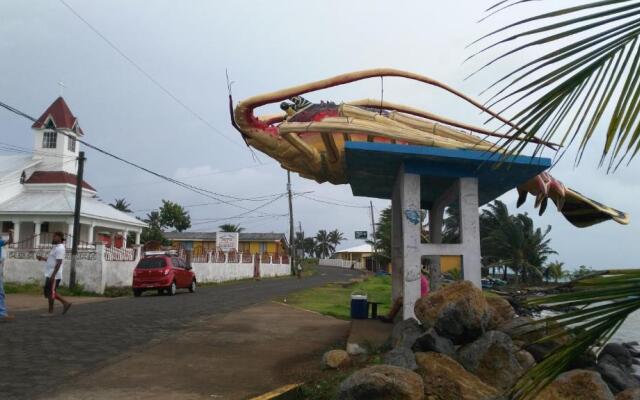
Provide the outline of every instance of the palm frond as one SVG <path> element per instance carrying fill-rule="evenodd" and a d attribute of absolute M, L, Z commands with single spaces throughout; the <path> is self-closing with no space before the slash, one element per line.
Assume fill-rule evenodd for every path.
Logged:
<path fill-rule="evenodd" d="M 640 270 L 608 270 L 582 278 L 567 285 L 573 288 L 571 292 L 530 299 L 526 303 L 530 305 L 542 305 L 552 308 L 556 307 L 569 308 L 574 310 L 534 322 L 544 329 L 551 324 L 558 329 L 534 343 L 544 342 L 569 335 L 572 339 L 551 353 L 541 362 L 527 372 L 516 384 L 511 391 L 510 398 L 518 400 L 527 400 L 535 398 L 539 392 L 570 366 L 573 361 L 586 352 L 604 346 L 630 314 L 640 309 Z"/>
<path fill-rule="evenodd" d="M 558 143 L 566 148 L 558 157 L 563 156 L 568 148 L 577 145 L 576 164 L 580 162 L 586 148 L 600 132 L 605 133 L 600 165 L 607 164 L 608 170 L 613 171 L 625 161 L 630 162 L 640 149 L 640 2 L 636 0 L 592 0 L 576 6 L 560 8 L 515 22 L 485 35 L 476 42 L 494 40 L 469 58 L 473 58 L 489 50 L 512 46 L 486 63 L 474 74 L 508 58 L 519 56 L 524 51 L 542 47 L 538 54 L 498 79 L 484 91 L 490 95 L 488 103 L 490 107 L 499 107 L 502 113 L 509 113 L 514 127 L 508 127 L 509 138 L 496 147 L 507 156 L 521 154 L 528 143 L 521 140 L 535 137 L 543 141 Z M 490 10 L 499 10 L 524 3 L 522 0 L 500 1 Z M 543 150 L 538 146 L 534 151 L 534 155 Z"/>

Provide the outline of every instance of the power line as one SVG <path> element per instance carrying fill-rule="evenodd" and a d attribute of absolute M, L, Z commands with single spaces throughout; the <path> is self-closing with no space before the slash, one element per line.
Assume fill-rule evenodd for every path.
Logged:
<path fill-rule="evenodd" d="M 203 123 L 213 131 L 231 143 L 239 147 L 244 149 L 244 146 L 243 146 L 223 133 L 218 129 L 206 120 L 199 114 L 187 105 L 151 75 L 147 72 L 138 64 L 121 50 L 110 40 L 93 26 L 67 3 L 63 0 L 59 0 L 63 5 L 108 45 L 135 68 L 141 73 L 163 92 L 192 115 Z"/>
<path fill-rule="evenodd" d="M 247 199 L 218 193 L 183 182 L 169 177 L 149 169 L 129 160 L 123 158 L 91 144 L 82 139 L 76 137 L 57 128 L 52 129 L 58 133 L 73 139 L 82 144 L 92 149 L 115 159 L 133 167 L 139 169 L 157 177 L 204 196 L 231 206 L 250 211 L 248 208 L 235 204 L 228 200 L 221 199 L 217 196 L 225 197 L 237 201 L 245 200 Z M 35 118 L 5 103 L 0 101 L 0 107 L 4 108 L 33 122 L 37 122 Z"/>
<path fill-rule="evenodd" d="M 342 206 L 342 207 L 355 208 L 361 208 L 359 209 L 369 208 L 369 206 L 362 206 L 354 205 L 342 204 L 334 202 L 327 201 L 315 198 L 305 195 L 301 194 L 300 196 L 304 198 L 329 205 Z"/>
<path fill-rule="evenodd" d="M 181 206 L 184 208 L 192 208 L 213 205 L 218 205 L 223 203 L 217 202 L 208 202 L 206 203 L 199 203 Z M 243 201 L 261 201 L 277 196 L 282 195 L 282 193 L 277 193 L 277 194 L 261 196 L 252 198 L 248 198 Z M 150 208 L 148 209 L 141 209 L 133 210 L 133 212 L 143 212 L 156 210 L 158 208 Z"/>

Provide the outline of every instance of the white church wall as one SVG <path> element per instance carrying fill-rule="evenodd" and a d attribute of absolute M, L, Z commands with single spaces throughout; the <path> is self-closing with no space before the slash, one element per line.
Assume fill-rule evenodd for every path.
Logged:
<path fill-rule="evenodd" d="M 20 183 L 20 178 L 22 171 L 16 171 L 2 177 L 2 190 L 0 190 L 0 203 L 5 201 L 20 194 L 22 190 L 22 186 Z"/>

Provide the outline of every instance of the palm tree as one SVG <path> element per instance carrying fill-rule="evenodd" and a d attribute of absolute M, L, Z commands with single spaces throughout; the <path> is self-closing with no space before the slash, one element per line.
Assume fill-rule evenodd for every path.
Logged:
<path fill-rule="evenodd" d="M 315 253 L 318 258 L 326 258 L 330 256 L 333 252 L 335 250 L 329 238 L 329 235 L 326 230 L 319 230 L 315 238 Z"/>
<path fill-rule="evenodd" d="M 238 224 L 223 224 L 218 226 L 221 232 L 239 232 L 237 233 L 244 231 L 244 228 L 242 227 Z"/>
<path fill-rule="evenodd" d="M 130 207 L 130 203 L 126 202 L 125 198 L 118 199 L 116 198 L 114 203 L 110 203 L 109 205 L 114 208 L 120 211 L 127 213 L 131 213 L 133 211 L 128 207 Z"/>
<path fill-rule="evenodd" d="M 476 42 L 492 40 L 470 58 L 490 49 L 501 49 L 501 54 L 482 66 L 481 70 L 502 59 L 517 58 L 518 67 L 489 86 L 489 107 L 496 106 L 511 113 L 515 128 L 510 130 L 514 137 L 523 134 L 527 137 L 535 136 L 547 142 L 555 139 L 558 144 L 566 147 L 578 142 L 577 164 L 590 140 L 604 132 L 601 165 L 608 157 L 608 169 L 615 169 L 626 159 L 631 160 L 640 149 L 640 115 L 637 110 L 640 103 L 640 28 L 640 2 L 605 1 L 583 1 L 580 5 L 557 6 L 560 2 L 548 2 L 550 10 L 509 24 L 482 37 Z M 502 0 L 487 10 L 493 13 L 527 2 L 519 0 Z M 509 140 L 502 145 L 512 153 L 517 154 L 524 150 L 526 143 Z M 520 52 L 536 48 L 528 60 Z"/>
<path fill-rule="evenodd" d="M 378 221 L 376 224 L 376 229 L 375 236 L 370 240 L 365 241 L 377 249 L 377 259 L 376 265 L 386 265 L 391 259 L 391 207 L 387 207 L 381 211 Z"/>
<path fill-rule="evenodd" d="M 554 279 L 555 283 L 557 283 L 559 279 L 565 276 L 564 272 L 566 272 L 562 270 L 562 268 L 564 264 L 563 262 L 554 261 L 556 262 L 549 263 L 547 267 L 548 275 L 550 277 Z"/>
<path fill-rule="evenodd" d="M 316 248 L 315 238 L 311 237 L 308 237 L 303 239 L 302 244 L 303 251 L 309 256 L 313 256 Z"/>
<path fill-rule="evenodd" d="M 344 234 L 337 229 L 336 229 L 328 233 L 328 239 L 331 244 L 333 248 L 333 249 L 332 253 L 338 245 L 345 239 Z"/>

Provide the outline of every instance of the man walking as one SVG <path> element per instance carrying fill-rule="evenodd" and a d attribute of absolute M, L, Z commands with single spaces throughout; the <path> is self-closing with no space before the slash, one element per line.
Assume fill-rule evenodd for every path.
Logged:
<path fill-rule="evenodd" d="M 47 258 L 39 256 L 37 258 L 41 261 L 46 261 L 45 268 L 45 274 L 44 295 L 48 300 L 48 313 L 43 316 L 53 316 L 54 300 L 60 301 L 63 306 L 62 314 L 66 314 L 72 304 L 57 293 L 57 289 L 62 278 L 63 266 L 66 250 L 64 244 L 65 239 L 63 233 L 59 232 L 54 232 L 52 242 L 53 246 Z"/>
<path fill-rule="evenodd" d="M 9 245 L 13 243 L 13 230 L 9 230 L 9 237 L 7 241 L 3 240 L 0 236 L 0 322 L 7 322 L 11 321 L 15 318 L 8 314 L 5 303 L 5 296 L 3 282 L 3 277 L 4 261 L 6 257 L 6 252 L 3 248 L 4 246 Z"/>

